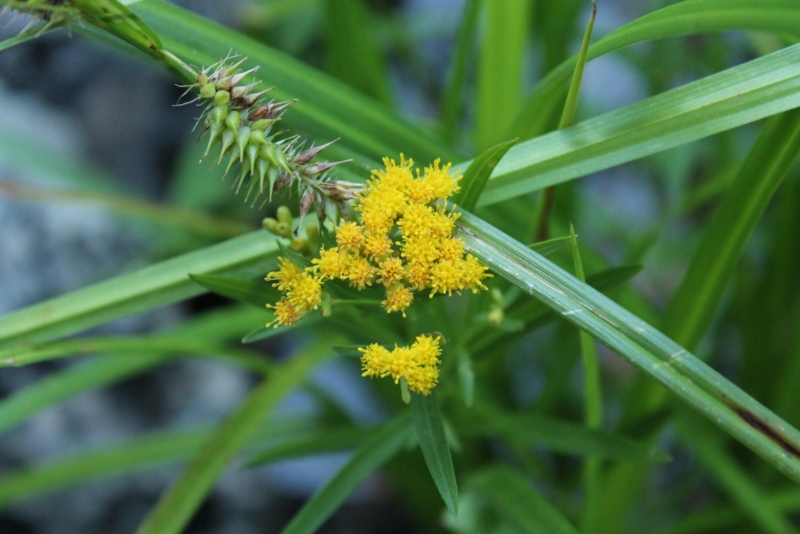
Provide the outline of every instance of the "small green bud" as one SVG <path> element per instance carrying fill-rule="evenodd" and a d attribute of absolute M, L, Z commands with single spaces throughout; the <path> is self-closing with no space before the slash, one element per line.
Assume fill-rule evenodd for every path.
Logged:
<path fill-rule="evenodd" d="M 250 142 L 253 144 L 262 144 L 266 142 L 265 135 L 263 130 L 258 130 L 252 129 L 249 135 L 250 137 Z"/>
<path fill-rule="evenodd" d="M 212 111 L 212 118 L 215 123 L 222 123 L 228 115 L 228 110 L 227 106 L 215 106 Z"/>
<path fill-rule="evenodd" d="M 255 130 L 265 130 L 269 128 L 275 121 L 274 119 L 260 119 L 252 122 L 252 128 Z"/>
<path fill-rule="evenodd" d="M 200 94 L 201 98 L 206 99 L 210 99 L 214 97 L 216 90 L 216 86 L 212 83 L 207 83 L 203 82 L 201 85 Z"/>
<path fill-rule="evenodd" d="M 288 238 L 292 236 L 292 228 L 291 224 L 287 224 L 283 222 L 279 222 L 277 229 L 276 234 L 281 237 Z"/>
<path fill-rule="evenodd" d="M 276 164 L 287 172 L 292 172 L 288 164 L 288 161 L 284 152 L 278 147 L 276 147 L 275 152 L 275 156 Z"/>
<path fill-rule="evenodd" d="M 229 128 L 235 132 L 238 128 L 240 121 L 240 116 L 239 112 L 234 110 L 230 112 L 227 116 L 225 120 L 226 124 Z"/>
<path fill-rule="evenodd" d="M 500 307 L 492 307 L 489 312 L 487 316 L 487 321 L 489 325 L 493 326 L 497 326 L 501 324 L 504 319 L 504 310 Z"/>
<path fill-rule="evenodd" d="M 273 234 L 278 234 L 279 226 L 279 222 L 273 218 L 269 217 L 262 220 L 262 227 L 267 231 Z"/>
<path fill-rule="evenodd" d="M 289 225 L 291 227 L 293 220 L 292 214 L 290 208 L 284 205 L 278 207 L 276 215 L 279 222 Z"/>
<path fill-rule="evenodd" d="M 325 291 L 323 291 L 320 306 L 320 312 L 322 317 L 325 318 L 330 317 L 332 313 L 332 309 L 331 298 L 329 294 Z"/>
<path fill-rule="evenodd" d="M 276 157 L 276 149 L 274 143 L 265 143 L 261 148 L 259 155 L 263 159 L 268 161 L 272 165 L 276 166 L 278 165 Z"/>
<path fill-rule="evenodd" d="M 230 101 L 230 92 L 225 90 L 220 90 L 215 93 L 214 98 L 214 103 L 219 106 L 227 105 Z"/>

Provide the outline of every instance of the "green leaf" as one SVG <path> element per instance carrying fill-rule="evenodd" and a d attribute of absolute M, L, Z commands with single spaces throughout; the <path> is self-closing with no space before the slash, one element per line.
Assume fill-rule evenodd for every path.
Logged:
<path fill-rule="evenodd" d="M 468 488 L 484 497 L 497 511 L 499 516 L 513 523 L 521 532 L 551 534 L 579 534 L 575 528 L 559 509 L 538 492 L 529 481 L 508 466 L 497 466 L 481 470 L 468 479 Z"/>
<path fill-rule="evenodd" d="M 534 251 L 543 256 L 548 256 L 561 249 L 566 244 L 572 241 L 571 235 L 558 238 L 554 238 L 544 241 L 542 241 L 528 245 Z"/>
<path fill-rule="evenodd" d="M 0 508 L 5 508 L 16 502 L 102 478 L 122 475 L 177 462 L 198 450 L 208 435 L 208 431 L 198 430 L 175 432 L 161 432 L 143 437 L 124 444 L 112 447 L 87 451 L 69 458 L 61 459 L 42 465 L 6 474 L 0 481 Z"/>
<path fill-rule="evenodd" d="M 428 395 L 416 395 L 412 397 L 411 408 L 413 413 L 417 437 L 430 474 L 449 511 L 457 518 L 458 512 L 458 490 L 449 446 L 445 431 L 444 424 L 435 391 Z"/>
<path fill-rule="evenodd" d="M 593 429 L 577 423 L 531 413 L 514 414 L 504 413 L 485 404 L 475 405 L 474 412 L 475 418 L 461 423 L 459 427 L 463 433 L 470 435 L 493 436 L 498 437 L 510 443 L 517 442 L 530 446 L 542 446 L 559 453 L 582 456 L 591 456 L 629 462 L 653 463 L 669 461 L 670 457 L 647 444 L 639 442 L 616 433 Z"/>
<path fill-rule="evenodd" d="M 390 91 L 387 82 L 388 76 L 383 58 L 374 35 L 375 25 L 371 19 L 371 14 L 363 0 L 354 0 L 343 2 L 336 0 L 325 0 L 326 21 L 325 25 L 326 35 L 326 61 L 329 72 L 352 87 L 386 105 L 391 103 Z"/>
<path fill-rule="evenodd" d="M 157 354 L 174 356 L 191 354 L 202 357 L 219 358 L 225 361 L 237 363 L 248 369 L 263 374 L 273 369 L 271 362 L 249 352 L 225 346 L 214 340 L 189 337 L 178 333 L 167 333 L 163 336 L 141 337 L 120 336 L 105 338 L 84 338 L 61 341 L 45 344 L 0 350 L 0 367 L 17 367 L 72 356 L 101 353 L 111 353 L 110 358 L 121 358 L 136 357 L 140 354 Z"/>
<path fill-rule="evenodd" d="M 798 532 L 784 515 L 780 513 L 768 496 L 728 453 L 716 432 L 711 432 L 697 417 L 678 417 L 677 424 L 681 439 L 690 444 L 701 466 L 711 473 L 720 486 L 758 526 L 761 532 L 776 533 L 794 533 Z"/>
<path fill-rule="evenodd" d="M 267 303 L 275 303 L 280 292 L 262 279 L 256 280 L 229 276 L 205 274 L 190 274 L 189 278 L 210 291 L 222 296 L 244 303 L 250 304 L 260 309 L 264 309 Z"/>
<path fill-rule="evenodd" d="M 138 271 L 99 283 L 7 315 L 0 320 L 0 348 L 25 343 L 38 343 L 83 330 L 128 315 L 165 305 L 203 293 L 203 289 L 190 280 L 188 273 L 264 274 L 277 252 L 276 241 L 261 230 L 176 257 Z"/>
<path fill-rule="evenodd" d="M 576 178 L 684 144 L 800 106 L 800 45 L 796 45 L 628 106 L 579 123 L 574 126 L 521 143 L 511 149 L 498 165 L 488 183 L 479 204 L 487 205 Z"/>
<path fill-rule="evenodd" d="M 600 375 L 600 367 L 594 339 L 584 331 L 578 331 L 579 336 L 583 374 L 584 412 L 584 422 L 589 429 L 602 429 L 602 387 Z M 589 457 L 583 465 L 583 479 L 586 502 L 598 502 L 601 494 L 601 465 L 598 458 Z M 572 246 L 575 274 L 576 278 L 582 283 L 586 282 L 584 271 L 577 240 L 572 223 L 570 223 L 570 236 L 572 240 Z M 595 3 L 592 18 L 584 43 L 586 46 L 596 10 Z"/>
<path fill-rule="evenodd" d="M 593 1 L 591 15 L 585 31 L 570 85 L 560 121 L 559 126 L 559 130 L 568 127 L 573 124 L 578 104 L 578 100 L 590 42 L 597 11 L 597 4 Z"/>
<path fill-rule="evenodd" d="M 512 146 L 518 143 L 518 138 L 495 145 L 488 149 L 472 161 L 460 181 L 460 190 L 450 201 L 467 211 L 473 211 L 477 204 L 490 176 L 499 162 Z"/>
<path fill-rule="evenodd" d="M 462 109 L 462 105 L 467 67 L 471 51 L 471 46 L 473 41 L 482 4 L 482 0 L 467 0 L 456 39 L 455 49 L 451 63 L 446 89 L 443 94 L 440 106 L 442 119 L 441 124 L 442 134 L 445 140 L 452 142 L 456 140 L 459 129 Z"/>
<path fill-rule="evenodd" d="M 266 418 L 283 398 L 306 379 L 309 373 L 329 352 L 327 348 L 328 342 L 323 342 L 304 350 L 279 368 L 250 394 L 233 415 L 218 427 L 182 475 L 166 492 L 138 530 L 138 534 L 176 534 L 182 531 L 232 459 L 252 437 Z"/>
<path fill-rule="evenodd" d="M 164 362 L 168 357 L 158 354 L 156 355 L 141 355 L 98 359 L 94 359 L 73 367 L 56 375 L 51 376 L 17 392 L 0 402 L 0 432 L 5 431 L 42 410 L 84 391 L 109 385 L 146 370 Z"/>
<path fill-rule="evenodd" d="M 581 283 L 558 267 L 479 219 L 463 211 L 456 231 L 465 241 L 468 249 L 496 273 L 541 300 L 565 319 L 582 329 L 667 387 L 672 393 L 762 457 L 793 480 L 800 481 L 800 433 L 739 388 L 660 332 L 589 286 Z"/>
<path fill-rule="evenodd" d="M 770 201 L 800 153 L 800 110 L 794 110 L 770 119 L 764 126 L 757 140 L 705 232 L 692 257 L 683 280 L 672 298 L 666 320 L 665 330 L 677 343 L 694 348 L 705 333 L 748 240 Z"/>
<path fill-rule="evenodd" d="M 478 62 L 474 141 L 475 148 L 480 151 L 510 137 L 503 136 L 517 114 L 521 102 L 523 62 L 531 16 L 531 2 L 524 0 L 494 0 L 486 3 L 486 19 Z"/>
<path fill-rule="evenodd" d="M 254 467 L 274 462 L 281 459 L 312 455 L 338 451 L 357 447 L 375 434 L 375 430 L 371 428 L 363 428 L 348 426 L 321 430 L 302 436 L 293 437 L 268 446 L 255 453 L 244 462 L 243 467 Z"/>
<path fill-rule="evenodd" d="M 684 35 L 734 30 L 738 29 L 798 35 L 800 26 L 800 6 L 793 0 L 684 0 L 639 18 L 613 32 L 590 47 L 587 56 L 589 60 L 636 43 Z M 551 71 L 537 86 L 527 98 L 513 128 L 508 132 L 508 137 L 519 136 L 525 139 L 544 133 L 548 128 L 553 116 L 561 107 L 561 96 L 566 89 L 566 81 L 573 72 L 579 56 L 573 56 Z"/>
<path fill-rule="evenodd" d="M 316 531 L 335 510 L 342 505 L 367 477 L 396 455 L 411 435 L 410 419 L 407 411 L 373 431 L 371 437 L 362 444 L 343 468 L 305 503 L 302 509 L 295 515 L 290 523 L 282 530 L 282 534 L 310 534 Z"/>

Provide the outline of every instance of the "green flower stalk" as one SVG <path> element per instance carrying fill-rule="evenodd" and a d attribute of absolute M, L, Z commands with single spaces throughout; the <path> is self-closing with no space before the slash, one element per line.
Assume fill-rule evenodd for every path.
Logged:
<path fill-rule="evenodd" d="M 241 70 L 245 57 L 234 62 L 235 57 L 230 56 L 196 73 L 187 66 L 196 81 L 186 86 L 187 92 L 197 90 L 198 96 L 192 101 L 206 107 L 197 123 L 204 121 L 201 136 L 208 135 L 208 143 L 202 158 L 207 157 L 214 147 L 220 147 L 215 163 L 226 165 L 225 175 L 238 167 L 233 185 L 237 193 L 244 187 L 246 200 L 253 196 L 253 205 L 259 197 L 265 197 L 264 203 L 270 201 L 274 193 L 284 188 L 296 187 L 300 200 L 301 220 L 316 204 L 318 217 L 322 220 L 334 209 L 333 219 L 337 219 L 343 212 L 351 210 L 347 201 L 353 200 L 364 187 L 360 184 L 331 180 L 329 172 L 335 166 L 350 160 L 311 163 L 319 153 L 335 141 L 305 149 L 298 136 L 283 137 L 275 128 L 283 113 L 296 99 L 282 102 L 266 101 L 265 96 L 272 88 L 256 91 L 258 82 L 250 81 L 258 69 Z"/>

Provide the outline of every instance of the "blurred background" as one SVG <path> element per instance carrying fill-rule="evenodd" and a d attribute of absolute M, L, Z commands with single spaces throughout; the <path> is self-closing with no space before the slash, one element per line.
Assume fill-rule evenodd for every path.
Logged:
<path fill-rule="evenodd" d="M 166 71 L 74 32 L 58 30 L 0 53 L 0 315 L 258 227 L 270 210 L 252 209 L 236 197 L 209 161 L 200 164 L 195 121 L 201 110 L 192 105 L 175 107 L 182 92 Z M 736 168 L 730 164 L 751 145 L 757 128 L 748 126 L 558 187 L 556 210 L 560 222 L 573 221 L 592 261 L 607 264 L 642 263 L 646 266 L 622 301 L 636 313 L 654 323 L 682 275 L 687 251 Z M 464 2 L 459 0 L 357 0 L 366 7 L 365 42 L 379 49 L 384 62 L 373 66 L 378 76 L 348 70 L 347 53 L 330 37 L 337 24 L 328 5 L 339 0 L 186 0 L 175 3 L 227 26 L 234 27 L 345 82 L 415 124 L 435 129 Z M 95 392 L 78 395 L 12 428 L 0 438 L 0 472 L 7 472 L 152 430 L 222 420 L 244 397 L 256 379 L 245 371 L 213 361 L 186 358 Z M 771 36 L 736 33 L 651 42 L 605 56 L 587 65 L 577 120 L 601 114 L 780 48 L 781 42 Z M 131 533 L 180 469 L 172 467 L 89 484 L 0 511 L 1 533 Z M 187 532 L 239 534 L 277 532 L 309 494 L 341 465 L 346 455 L 332 455 L 314 460 L 285 462 L 267 469 L 230 470 Z M 545 73 L 577 50 L 591 8 L 586 1 L 535 2 L 519 91 L 525 95 Z M 411 523 L 379 480 L 372 481 L 325 525 L 324 532 L 423 532 Z M 770 280 L 769 250 L 790 246 L 796 236 L 771 232 L 781 209 L 773 209 L 759 228 L 735 283 L 745 296 L 754 294 Z M 209 296 L 108 324 L 92 334 L 148 333 L 173 325 L 199 311 L 225 307 L 224 299 Z M 381 416 L 352 368 L 330 364 L 318 379 L 354 418 L 372 422 Z M 599 6 L 593 40 L 671 1 L 603 0 Z M 743 297 L 718 318 L 715 328 L 727 333 L 702 350 L 712 355 L 716 366 L 736 378 L 736 356 L 748 341 L 726 327 L 726 315 L 739 313 L 748 303 Z M 80 361 L 72 359 L 0 371 L 0 396 L 5 397 Z M 533 404 L 546 388 L 548 358 L 558 358 L 558 349 L 551 347 L 545 360 L 520 362 L 517 395 Z M 455 141 L 467 160 L 478 142 L 470 137 L 475 112 L 470 88 L 460 115 L 463 128 Z M 609 388 L 629 385 L 633 370 L 619 358 L 603 354 Z M 295 343 L 283 337 L 263 343 L 264 354 L 284 355 Z M 295 394 L 283 406 L 284 414 L 314 410 L 309 399 Z M 0 31 L 2 39 L 15 35 L 27 21 L 21 18 Z M 526 343 L 547 345 L 547 330 Z M 796 202 L 798 187 L 795 179 L 785 202 Z M 777 294 L 778 304 L 792 297 Z"/>

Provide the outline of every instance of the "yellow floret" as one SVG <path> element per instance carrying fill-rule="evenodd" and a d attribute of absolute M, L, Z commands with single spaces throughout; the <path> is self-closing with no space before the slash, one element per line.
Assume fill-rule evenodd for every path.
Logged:
<path fill-rule="evenodd" d="M 440 258 L 443 260 L 454 260 L 458 258 L 462 258 L 464 253 L 464 241 L 459 238 L 454 238 L 450 237 L 443 240 L 440 244 L 439 248 Z"/>
<path fill-rule="evenodd" d="M 387 367 L 387 363 L 391 356 L 390 351 L 382 346 L 374 343 L 365 348 L 357 349 L 364 354 L 361 359 L 362 363 L 362 376 L 369 377 L 383 377 L 388 375 Z"/>
<path fill-rule="evenodd" d="M 338 227 L 336 234 L 336 239 L 340 249 L 354 251 L 358 251 L 364 242 L 364 237 L 361 229 L 356 222 L 347 222 Z"/>
<path fill-rule="evenodd" d="M 366 348 L 358 349 L 363 353 L 362 360 L 362 376 L 373 377 L 391 376 L 397 384 L 402 378 L 406 380 L 409 390 L 426 395 L 437 385 L 439 373 L 438 369 L 440 350 L 438 337 L 434 338 L 426 335 L 420 335 L 411 347 L 396 347 L 392 352 L 377 344 L 372 344 Z"/>
<path fill-rule="evenodd" d="M 378 282 L 382 283 L 387 286 L 393 283 L 401 281 L 405 274 L 404 264 L 400 258 L 392 257 L 385 260 L 379 264 L 379 277 Z"/>
<path fill-rule="evenodd" d="M 432 196 L 431 200 L 438 199 L 445 199 L 449 197 L 460 190 L 458 182 L 462 177 L 449 174 L 451 163 L 448 163 L 439 169 L 440 160 L 438 158 L 431 166 L 426 167 L 423 180 L 427 183 L 431 191 Z"/>
<path fill-rule="evenodd" d="M 266 325 L 267 329 L 273 326 L 276 328 L 281 325 L 290 327 L 295 326 L 301 317 L 300 315 L 294 306 L 284 298 L 282 299 L 274 305 L 267 304 L 266 307 L 274 310 L 275 319 Z"/>
<path fill-rule="evenodd" d="M 375 273 L 373 267 L 365 257 L 355 257 L 349 263 L 347 271 L 347 278 L 352 286 L 362 290 L 368 285 L 372 286 L 372 282 Z"/>
<path fill-rule="evenodd" d="M 413 294 L 407 287 L 400 285 L 387 290 L 387 298 L 380 304 L 390 313 L 400 311 L 404 317 L 406 316 L 405 311 L 411 304 L 413 301 Z"/>
<path fill-rule="evenodd" d="M 302 278 L 303 272 L 299 267 L 282 257 L 279 257 L 279 270 L 271 272 L 264 279 L 268 281 L 274 280 L 276 283 L 272 284 L 282 292 L 289 291 Z"/>
<path fill-rule="evenodd" d="M 342 279 L 346 277 L 347 268 L 349 260 L 348 255 L 337 247 L 326 249 L 323 247 L 320 251 L 320 258 L 311 260 L 318 270 L 321 279 Z"/>
<path fill-rule="evenodd" d="M 366 237 L 366 241 L 364 247 L 364 253 L 373 259 L 378 260 L 392 253 L 392 241 L 386 233 L 369 233 Z"/>
<path fill-rule="evenodd" d="M 290 303 L 300 312 L 317 309 L 321 301 L 321 281 L 307 273 L 302 273 L 300 279 L 288 293 L 287 297 Z"/>

